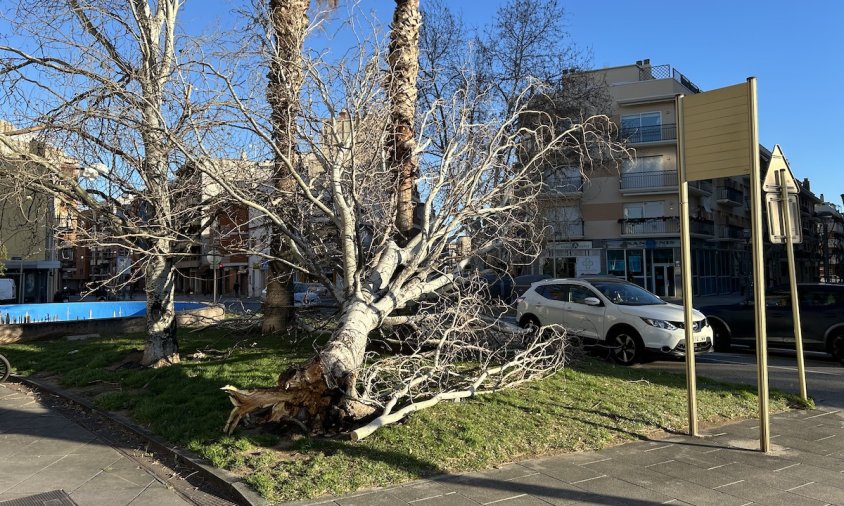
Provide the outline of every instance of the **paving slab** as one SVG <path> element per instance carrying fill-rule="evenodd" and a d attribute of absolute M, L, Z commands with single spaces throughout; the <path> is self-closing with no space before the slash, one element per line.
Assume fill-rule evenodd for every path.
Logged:
<path fill-rule="evenodd" d="M 79 506 L 94 505 L 159 505 L 172 506 L 190 504 L 182 496 L 167 488 L 119 449 L 45 404 L 37 394 L 16 384 L 4 383 L 0 385 L 0 503 L 12 500 L 20 502 L 37 495 L 62 490 Z"/>

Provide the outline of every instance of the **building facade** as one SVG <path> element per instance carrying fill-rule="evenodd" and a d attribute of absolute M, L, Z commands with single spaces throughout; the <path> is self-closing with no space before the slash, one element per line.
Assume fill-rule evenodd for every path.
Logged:
<path fill-rule="evenodd" d="M 5 176 L 0 191 L 3 197 L 0 201 L 0 261 L 5 265 L 5 277 L 15 279 L 18 302 L 50 302 L 58 284 L 60 263 L 57 258 L 55 229 L 58 205 L 56 199 L 45 194 L 34 192 L 22 187 L 13 186 L 18 179 L 16 172 L 23 171 L 23 164 L 35 164 L 26 156 L 30 154 L 57 159 L 58 163 L 64 164 L 66 160 L 61 152 L 36 140 L 29 134 L 11 136 L 5 140 L 8 144 L 0 144 L 0 171 Z M 0 136 L 15 130 L 12 124 L 0 120 Z M 69 164 L 67 170 L 73 170 Z"/>
<path fill-rule="evenodd" d="M 601 69 L 589 73 L 591 78 L 605 83 L 612 98 L 612 118 L 632 154 L 617 169 L 604 168 L 583 176 L 576 167 L 549 167 L 546 176 L 543 202 L 546 230 L 546 247 L 531 273 L 557 277 L 568 277 L 592 274 L 607 274 L 626 278 L 661 296 L 678 298 L 682 293 L 676 119 L 675 98 L 678 94 L 691 95 L 701 91 L 690 79 L 669 65 L 651 66 L 649 59 L 630 65 Z M 750 242 L 749 175 L 689 182 L 689 199 L 693 295 L 702 296 L 748 292 L 751 280 Z M 779 251 L 768 248 L 770 256 L 766 262 L 779 280 L 786 251 L 780 246 Z M 761 167 L 768 167 L 770 151 L 761 148 Z M 803 278 L 811 278 L 812 269 L 806 267 Z M 804 224 L 811 242 L 811 226 Z M 810 209 L 813 203 L 810 197 L 807 201 Z"/>

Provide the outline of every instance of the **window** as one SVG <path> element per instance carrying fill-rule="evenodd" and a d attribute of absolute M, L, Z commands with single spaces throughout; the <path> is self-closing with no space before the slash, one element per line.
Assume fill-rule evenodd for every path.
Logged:
<path fill-rule="evenodd" d="M 546 170 L 543 175 L 544 183 L 551 189 L 562 192 L 574 192 L 581 191 L 583 182 L 580 168 L 576 166 L 562 166 Z"/>
<path fill-rule="evenodd" d="M 537 293 L 547 299 L 566 302 L 568 301 L 569 286 L 557 284 L 553 284 L 551 285 L 545 285 L 537 289 Z"/>
<path fill-rule="evenodd" d="M 650 202 L 628 203 L 624 205 L 624 218 L 627 219 L 654 218 L 660 218 L 665 217 L 664 209 L 665 205 L 665 201 L 654 201 Z"/>
<path fill-rule="evenodd" d="M 626 174 L 636 172 L 654 172 L 663 170 L 663 155 L 656 155 L 654 156 L 640 156 L 623 160 L 622 165 L 622 172 Z"/>
<path fill-rule="evenodd" d="M 625 262 L 625 250 L 607 250 L 607 273 L 613 276 L 626 277 Z"/>
<path fill-rule="evenodd" d="M 547 225 L 551 228 L 548 235 L 555 240 L 567 240 L 573 237 L 579 237 L 583 235 L 583 230 L 581 209 L 577 206 L 561 206 L 549 210 L 546 216 L 548 222 Z"/>
<path fill-rule="evenodd" d="M 841 306 L 844 301 L 844 297 L 840 291 L 836 290 L 831 290 L 825 287 L 818 287 L 820 288 L 801 289 L 798 291 L 799 295 L 799 303 L 802 305 L 819 307 L 834 306 Z"/>
<path fill-rule="evenodd" d="M 627 114 L 621 116 L 621 121 L 622 135 L 628 138 L 632 142 L 652 142 L 662 140 L 661 131 L 661 112 L 645 112 L 647 113 Z"/>
<path fill-rule="evenodd" d="M 595 297 L 595 294 L 588 289 L 584 287 L 580 286 L 572 286 L 569 291 L 570 302 L 581 304 L 585 304 L 585 299 L 588 297 Z"/>

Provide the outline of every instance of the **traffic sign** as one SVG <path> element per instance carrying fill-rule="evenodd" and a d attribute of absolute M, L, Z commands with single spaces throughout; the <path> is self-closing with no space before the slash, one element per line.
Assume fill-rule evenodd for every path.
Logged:
<path fill-rule="evenodd" d="M 778 178 L 777 174 L 785 169 L 785 182 L 788 194 L 799 194 L 799 189 L 791 172 L 787 161 L 779 145 L 775 145 L 768 167 L 763 184 L 763 191 L 770 193 L 771 192 L 780 193 L 781 189 L 781 183 Z"/>
<path fill-rule="evenodd" d="M 785 244 L 787 240 L 785 225 L 782 209 L 782 195 L 773 193 L 766 193 L 766 201 L 769 237 L 772 244 Z M 800 213 L 797 195 L 788 195 L 788 204 L 789 222 L 791 230 L 791 244 L 801 244 L 803 239 Z"/>
<path fill-rule="evenodd" d="M 772 244 L 784 244 L 788 242 L 786 227 L 786 223 L 790 224 L 791 234 L 791 244 L 797 244 L 802 243 L 802 229 L 798 196 L 799 190 L 787 161 L 779 145 L 775 145 L 767 171 L 764 178 L 763 189 L 766 193 L 766 201 L 769 237 Z M 789 196 L 787 206 L 783 206 L 784 192 Z M 784 212 L 788 212 L 788 221 L 784 216 Z"/>

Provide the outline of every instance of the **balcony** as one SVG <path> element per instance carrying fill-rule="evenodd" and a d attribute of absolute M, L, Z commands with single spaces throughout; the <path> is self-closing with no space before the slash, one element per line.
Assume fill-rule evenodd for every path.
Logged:
<path fill-rule="evenodd" d="M 622 174 L 620 180 L 620 190 L 623 195 L 660 194 L 678 193 L 678 179 L 676 170 L 660 170 L 658 171 L 636 172 L 630 172 Z"/>
<path fill-rule="evenodd" d="M 718 188 L 717 199 L 717 204 L 729 207 L 738 207 L 744 205 L 744 194 L 742 191 L 728 187 Z"/>
<path fill-rule="evenodd" d="M 676 124 L 663 124 L 661 125 L 630 127 L 621 129 L 621 137 L 625 139 L 631 144 L 652 143 L 676 140 Z"/>
<path fill-rule="evenodd" d="M 621 233 L 622 237 L 647 236 L 680 235 L 680 217 L 650 217 L 652 218 L 620 219 L 621 227 Z M 710 220 L 692 219 L 690 222 L 690 234 L 693 236 L 699 236 L 710 237 L 714 236 L 714 222 Z"/>
<path fill-rule="evenodd" d="M 555 197 L 577 197 L 582 195 L 583 187 L 583 179 L 581 175 L 575 176 L 555 176 L 547 177 L 543 183 L 541 195 L 546 198 Z"/>
<path fill-rule="evenodd" d="M 549 231 L 547 235 L 548 239 L 552 241 L 567 241 L 571 240 L 582 239 L 584 235 L 584 225 L 582 220 L 573 220 L 575 221 L 557 222 L 552 222 L 548 224 Z"/>

